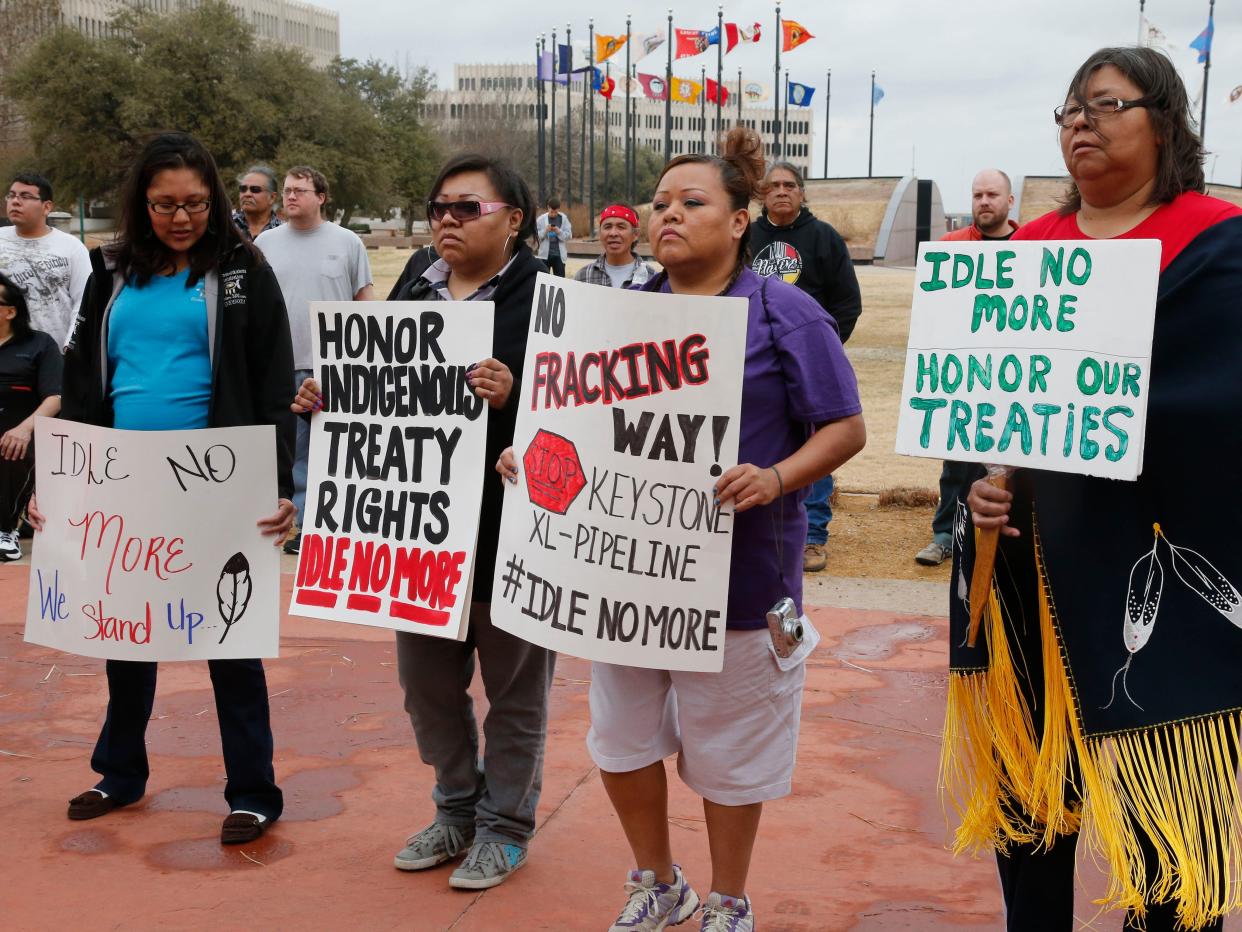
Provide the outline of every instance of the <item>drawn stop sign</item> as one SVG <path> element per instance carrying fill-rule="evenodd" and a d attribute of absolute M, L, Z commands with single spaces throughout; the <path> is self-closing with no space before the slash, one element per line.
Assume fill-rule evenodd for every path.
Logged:
<path fill-rule="evenodd" d="M 586 484 L 581 463 L 573 442 L 561 436 L 541 429 L 535 436 L 523 456 L 523 465 L 529 497 L 533 503 L 547 510 L 563 515 Z"/>

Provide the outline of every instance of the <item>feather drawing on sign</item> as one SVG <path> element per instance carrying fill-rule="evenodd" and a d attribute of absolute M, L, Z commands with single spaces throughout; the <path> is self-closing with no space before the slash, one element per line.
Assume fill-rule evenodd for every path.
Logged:
<path fill-rule="evenodd" d="M 219 643 L 223 643 L 232 626 L 240 620 L 246 611 L 253 589 L 248 560 L 243 553 L 237 552 L 226 561 L 220 575 L 217 585 L 217 597 L 218 611 L 226 626 Z"/>
<path fill-rule="evenodd" d="M 1242 606 L 1242 598 L 1235 587 L 1205 557 L 1193 550 L 1175 545 L 1165 535 L 1159 522 L 1153 525 L 1154 540 L 1151 550 L 1137 561 L 1131 570 L 1123 626 L 1123 643 L 1129 655 L 1121 668 L 1114 674 L 1112 695 L 1105 709 L 1111 706 L 1116 696 L 1116 682 L 1119 675 L 1127 699 L 1138 708 L 1143 709 L 1129 693 L 1126 680 L 1134 655 L 1148 643 L 1153 632 L 1164 582 L 1164 567 L 1158 555 L 1160 540 L 1164 540 L 1170 551 L 1173 569 L 1178 579 L 1212 607 L 1236 626 L 1242 628 L 1242 613 L 1235 614 L 1235 610 Z"/>

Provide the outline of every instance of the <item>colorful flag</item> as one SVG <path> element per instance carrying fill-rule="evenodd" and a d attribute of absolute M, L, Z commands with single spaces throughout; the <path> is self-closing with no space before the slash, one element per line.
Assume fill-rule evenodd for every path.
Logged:
<path fill-rule="evenodd" d="M 603 62 L 621 49 L 627 41 L 627 35 L 614 36 L 595 34 L 595 62 Z"/>
<path fill-rule="evenodd" d="M 815 88 L 795 82 L 788 82 L 787 101 L 790 105 L 805 107 L 810 105 Z"/>
<path fill-rule="evenodd" d="M 1237 102 L 1242 96 L 1242 85 L 1239 85 L 1232 90 L 1229 95 L 1229 101 L 1231 104 Z"/>
<path fill-rule="evenodd" d="M 666 36 L 662 33 L 651 33 L 639 36 L 635 36 L 632 40 L 635 46 L 637 58 L 642 58 L 652 53 L 664 43 Z"/>
<path fill-rule="evenodd" d="M 747 102 L 756 103 L 767 101 L 769 99 L 770 93 L 768 86 L 760 82 L 750 81 L 743 84 L 743 96 Z"/>
<path fill-rule="evenodd" d="M 665 100 L 667 95 L 667 88 L 664 79 L 660 76 L 638 73 L 637 76 L 642 88 L 644 95 L 648 98 L 654 100 Z"/>
<path fill-rule="evenodd" d="M 1207 61 L 1210 55 L 1211 44 L 1214 33 L 1214 29 L 1213 16 L 1210 14 L 1207 26 L 1189 45 L 1189 47 L 1199 52 L 1198 63 L 1203 63 Z"/>
<path fill-rule="evenodd" d="M 879 104 L 886 94 L 878 84 L 873 86 L 873 100 L 872 102 L 873 106 Z"/>
<path fill-rule="evenodd" d="M 702 85 L 695 81 L 682 78 L 674 77 L 672 83 L 672 100 L 676 102 L 697 103 L 699 96 L 703 89 Z"/>
<path fill-rule="evenodd" d="M 708 101 L 713 103 L 717 102 L 717 96 L 719 96 L 721 105 L 727 105 L 729 96 L 729 88 L 718 83 L 711 78 L 707 78 L 706 81 L 705 91 Z"/>
<path fill-rule="evenodd" d="M 791 20 L 784 20 L 782 23 L 783 37 L 782 51 L 788 52 L 814 37 L 801 24 Z"/>
<path fill-rule="evenodd" d="M 608 75 L 598 79 L 593 88 L 603 97 L 608 100 L 612 99 L 613 93 L 616 87 L 616 81 Z M 597 68 L 596 73 L 598 77 L 600 73 Z"/>
<path fill-rule="evenodd" d="M 677 28 L 675 32 L 674 58 L 678 59 L 695 56 L 706 51 L 710 44 L 708 37 L 708 33 L 700 30 L 684 29 Z"/>
<path fill-rule="evenodd" d="M 758 42 L 760 30 L 760 24 L 756 22 L 750 30 L 744 30 L 735 23 L 724 23 L 725 41 L 724 54 L 730 53 L 740 42 Z M 716 27 L 706 33 L 709 46 L 720 44 L 720 29 Z"/>

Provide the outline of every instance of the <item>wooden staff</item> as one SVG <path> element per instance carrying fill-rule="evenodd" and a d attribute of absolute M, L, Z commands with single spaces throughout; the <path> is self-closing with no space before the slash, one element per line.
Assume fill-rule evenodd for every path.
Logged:
<path fill-rule="evenodd" d="M 989 599 L 1000 533 L 1000 528 L 977 530 L 974 562 L 969 594 L 970 614 L 967 641 L 967 647 L 975 647 L 984 609 Z M 986 481 L 1002 491 L 1008 490 L 1012 470 L 1005 467 L 989 467 Z"/>

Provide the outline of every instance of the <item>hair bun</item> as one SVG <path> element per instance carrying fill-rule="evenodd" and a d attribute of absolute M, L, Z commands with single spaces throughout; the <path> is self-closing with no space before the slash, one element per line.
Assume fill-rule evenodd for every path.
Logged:
<path fill-rule="evenodd" d="M 751 199 L 761 199 L 764 192 L 765 159 L 762 139 L 756 131 L 746 126 L 736 125 L 724 137 L 721 149 L 721 158 L 734 166 L 742 175 L 750 185 Z"/>

